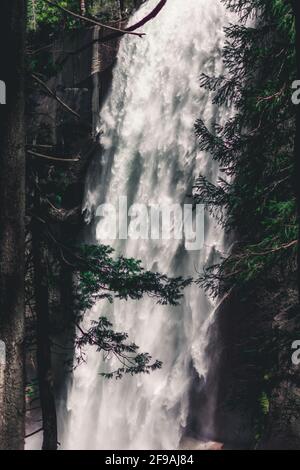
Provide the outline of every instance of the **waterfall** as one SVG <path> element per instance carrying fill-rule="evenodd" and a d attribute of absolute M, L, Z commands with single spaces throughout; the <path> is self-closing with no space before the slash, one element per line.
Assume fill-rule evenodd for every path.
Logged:
<path fill-rule="evenodd" d="M 122 39 L 114 72 L 112 86 L 100 114 L 100 128 L 103 151 L 88 173 L 84 209 L 90 222 L 86 241 L 100 244 L 101 224 L 94 216 L 97 205 L 106 202 L 117 206 L 119 196 L 127 196 L 129 203 L 161 204 L 184 203 L 189 200 L 195 178 L 201 173 L 215 183 L 218 177 L 218 168 L 208 155 L 198 150 L 194 130 L 194 121 L 200 116 L 207 122 L 224 122 L 227 110 L 221 111 L 212 105 L 212 95 L 198 86 L 200 73 L 217 74 L 222 72 L 221 49 L 224 38 L 223 29 L 228 20 L 226 11 L 220 0 L 168 0 L 167 4 L 156 18 L 142 28 L 146 35 L 143 39 L 129 35 Z M 104 379 L 98 374 L 109 366 L 95 349 L 88 349 L 88 361 L 75 370 L 70 385 L 67 402 L 68 416 L 61 441 L 63 449 L 177 449 L 188 431 L 190 416 L 198 412 L 190 408 L 190 397 L 194 379 L 205 380 L 208 364 L 205 352 L 209 339 L 208 331 L 213 318 L 215 303 L 197 285 L 191 285 L 186 291 L 179 307 L 162 306 L 147 296 L 141 301 L 116 301 L 110 306 L 106 301 L 99 301 L 83 321 L 86 325 L 93 319 L 107 315 L 117 331 L 128 332 L 129 339 L 163 363 L 163 368 L 148 375 L 128 376 L 118 381 Z M 118 254 L 141 259 L 146 268 L 168 274 L 196 277 L 205 264 L 215 262 L 223 249 L 224 237 L 222 230 L 207 214 L 205 220 L 205 245 L 200 251 L 186 251 L 183 240 L 117 240 L 111 244 Z M 148 0 L 131 20 L 133 24 L 153 9 L 158 0 Z M 209 433 L 213 432 L 213 408 L 206 426 Z"/>

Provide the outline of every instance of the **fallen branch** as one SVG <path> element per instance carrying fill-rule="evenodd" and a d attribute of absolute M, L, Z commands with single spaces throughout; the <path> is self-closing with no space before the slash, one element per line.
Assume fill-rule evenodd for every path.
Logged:
<path fill-rule="evenodd" d="M 269 101 L 276 98 L 280 97 L 283 93 L 286 87 L 286 85 L 284 85 L 281 90 L 274 94 L 269 96 L 263 97 L 258 97 L 257 103 L 260 104 L 260 103 L 265 101 Z"/>
<path fill-rule="evenodd" d="M 62 100 L 59 96 L 57 96 L 56 92 L 55 92 L 49 88 L 45 82 L 44 82 L 38 77 L 34 74 L 31 74 L 32 78 L 46 90 L 48 94 L 56 100 L 62 106 L 69 112 L 76 117 L 76 118 L 81 119 L 80 115 L 75 111 L 72 109 L 65 103 Z"/>
<path fill-rule="evenodd" d="M 39 429 L 25 436 L 25 438 L 27 438 L 32 437 L 32 436 L 37 434 L 42 431 L 43 431 L 43 428 L 39 428 Z"/>
<path fill-rule="evenodd" d="M 293 241 L 286 244 L 280 245 L 280 246 L 261 253 L 249 252 L 249 255 L 252 256 L 264 256 L 270 254 L 275 253 L 279 251 L 288 249 L 298 244 L 298 240 L 293 240 Z"/>
<path fill-rule="evenodd" d="M 55 145 L 39 144 L 27 144 L 27 147 L 36 148 L 47 148 L 47 149 L 55 147 L 53 146 Z"/>
<path fill-rule="evenodd" d="M 31 150 L 27 150 L 27 153 L 35 157 L 46 159 L 51 161 L 55 161 L 63 163 L 71 163 L 80 161 L 80 159 L 79 157 L 73 158 L 68 158 L 66 159 L 58 157 L 54 157 L 35 152 Z"/>
<path fill-rule="evenodd" d="M 244 253 L 233 255 L 229 258 L 227 259 L 234 259 L 238 260 L 238 263 L 243 262 L 243 260 L 248 258 L 252 256 L 266 256 L 270 254 L 276 253 L 283 250 L 286 250 L 298 244 L 298 240 L 293 240 L 293 241 L 283 244 L 275 248 L 260 252 L 256 252 L 252 251 L 249 250 Z"/>

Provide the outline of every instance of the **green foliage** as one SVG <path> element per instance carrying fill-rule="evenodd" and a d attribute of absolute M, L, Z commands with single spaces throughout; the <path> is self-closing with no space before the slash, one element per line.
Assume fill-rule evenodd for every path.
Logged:
<path fill-rule="evenodd" d="M 207 151 L 219 162 L 224 174 L 216 186 L 201 175 L 195 185 L 195 197 L 198 202 L 204 202 L 217 217 L 227 230 L 236 232 L 238 240 L 231 255 L 219 265 L 207 270 L 198 282 L 216 295 L 233 287 L 242 287 L 250 292 L 255 283 L 273 276 L 274 269 L 280 269 L 281 274 L 295 272 L 295 258 L 297 231 L 296 208 L 293 183 L 294 109 L 291 100 L 291 82 L 295 74 L 294 24 L 291 5 L 285 1 L 249 0 L 223 0 L 229 9 L 239 14 L 241 21 L 226 28 L 226 41 L 223 51 L 223 58 L 227 73 L 220 77 L 201 76 L 201 85 L 214 93 L 214 103 L 220 107 L 233 106 L 237 113 L 222 126 L 216 126 L 199 119 L 195 127 L 201 150 Z M 255 28 L 246 22 L 250 19 L 255 22 Z"/>
<path fill-rule="evenodd" d="M 121 367 L 114 371 L 102 375 L 108 378 L 114 377 L 119 378 L 126 374 L 148 373 L 161 367 L 161 361 L 153 361 L 148 353 L 140 352 L 138 346 L 129 342 L 127 334 L 114 331 L 112 325 L 107 318 L 101 318 L 85 331 L 81 328 L 80 323 L 86 312 L 90 310 L 95 303 L 101 300 L 112 302 L 116 298 L 124 300 L 139 300 L 145 295 L 151 296 L 160 304 L 178 305 L 182 297 L 183 289 L 192 281 L 179 278 L 170 279 L 166 275 L 145 270 L 140 261 L 123 257 L 115 258 L 112 248 L 105 246 L 74 246 L 64 232 L 63 240 L 59 240 L 58 234 L 53 227 L 53 221 L 49 215 L 49 205 L 56 214 L 64 207 L 71 180 L 67 171 L 58 166 L 47 165 L 43 162 L 32 161 L 28 167 L 28 181 L 30 189 L 27 195 L 27 206 L 35 210 L 34 196 L 37 190 L 43 203 L 43 210 L 39 217 L 46 222 L 41 228 L 49 250 L 49 284 L 54 291 L 59 291 L 60 275 L 63 270 L 71 271 L 74 278 L 74 304 L 66 317 L 62 319 L 59 305 L 51 304 L 51 311 L 58 314 L 51 319 L 51 326 L 56 332 L 70 326 L 70 321 L 76 324 L 75 344 L 79 350 L 78 365 L 85 361 L 85 346 L 92 345 L 108 359 L 113 356 L 119 360 Z M 61 32 L 89 26 L 82 20 L 76 19 L 66 13 L 42 0 L 28 0 L 28 41 L 29 71 L 45 78 L 57 73 L 59 66 L 54 61 L 53 54 L 49 54 L 53 43 L 57 39 Z M 142 2 L 129 0 L 124 1 L 125 11 L 121 12 L 119 0 L 86 0 L 86 15 L 94 17 L 102 22 L 111 22 L 125 17 Z M 78 14 L 81 3 L 77 0 L 52 0 L 58 4 Z M 39 139 L 44 144 L 49 142 L 49 128 L 41 126 L 38 131 Z M 81 203 L 72 197 L 72 205 Z M 64 152 L 69 143 L 64 140 Z M 68 129 L 65 134 L 72 135 Z"/>
<path fill-rule="evenodd" d="M 64 32 L 89 27 L 92 25 L 83 20 L 76 18 L 54 6 L 50 5 L 44 0 L 28 0 L 27 7 L 28 51 L 28 67 L 30 72 L 47 76 L 53 76 L 60 70 L 61 64 L 54 62 L 53 53 L 49 54 L 49 50 L 54 41 Z M 126 19 L 136 6 L 138 6 L 142 1 L 124 0 L 125 12 L 121 13 L 119 0 L 85 0 L 86 12 L 86 16 L 107 24 L 120 20 L 122 14 L 122 18 Z M 80 0 L 53 0 L 51 1 L 77 14 L 80 13 Z"/>
<path fill-rule="evenodd" d="M 260 399 L 260 404 L 262 411 L 263 415 L 268 415 L 270 410 L 270 404 L 269 399 L 266 393 L 264 392 L 262 392 Z"/>
<path fill-rule="evenodd" d="M 39 392 L 38 386 L 38 382 L 37 380 L 33 380 L 26 384 L 25 389 L 25 397 L 27 401 L 31 401 L 35 400 L 38 396 Z"/>
<path fill-rule="evenodd" d="M 103 352 L 106 360 L 115 357 L 122 365 L 114 371 L 100 374 L 107 378 L 122 378 L 124 374 L 134 375 L 140 373 L 149 373 L 161 367 L 162 363 L 158 360 L 153 362 L 151 356 L 147 353 L 141 353 L 137 345 L 128 341 L 128 335 L 123 332 L 114 332 L 112 325 L 106 317 L 101 317 L 97 322 L 93 322 L 87 331 L 78 325 L 87 311 L 91 309 L 94 304 L 100 300 L 107 300 L 111 303 L 116 298 L 126 301 L 130 299 L 139 300 L 145 295 L 152 297 L 160 304 L 177 305 L 182 297 L 184 288 L 191 283 L 192 279 L 170 278 L 165 275 L 144 270 L 140 261 L 131 258 L 115 257 L 112 247 L 101 245 L 86 245 L 68 248 L 60 244 L 58 251 L 64 262 L 71 266 L 75 277 L 74 287 L 75 291 L 74 320 L 80 333 L 75 337 L 75 344 L 79 352 L 77 359 L 77 366 L 85 361 L 85 352 L 84 347 L 88 345 L 95 347 L 99 352 Z"/>
<path fill-rule="evenodd" d="M 73 251 L 76 255 L 78 273 L 77 296 L 79 310 L 83 312 L 92 307 L 94 303 L 100 299 L 108 299 L 111 303 L 114 298 L 139 300 L 146 294 L 157 299 L 158 303 L 165 305 L 168 304 L 177 305 L 181 298 L 183 289 L 191 282 L 191 278 L 186 280 L 181 277 L 171 279 L 162 274 L 144 270 L 139 260 L 124 257 L 114 258 L 112 248 L 104 245 L 96 246 L 87 245 Z"/>
<path fill-rule="evenodd" d="M 101 317 L 98 322 L 92 322 L 92 327 L 85 333 L 81 328 L 81 334 L 76 341 L 76 346 L 80 351 L 77 360 L 78 365 L 85 359 L 84 348 L 86 345 L 95 346 L 98 352 L 104 352 L 107 359 L 114 356 L 123 365 L 112 372 L 101 373 L 102 376 L 108 379 L 114 378 L 121 379 L 126 374 L 135 375 L 141 373 L 148 373 L 161 368 L 162 364 L 160 361 L 151 362 L 152 358 L 148 353 L 139 353 L 139 349 L 136 344 L 128 342 L 128 334 L 115 332 L 112 328 L 112 324 L 105 317 Z"/>
<path fill-rule="evenodd" d="M 71 16 L 57 8 L 48 4 L 43 0 L 28 0 L 28 28 L 30 31 L 47 30 L 52 32 L 58 32 L 61 28 L 66 29 L 73 29 L 78 27 L 82 27 L 81 21 Z M 117 20 L 120 18 L 120 7 L 119 0 L 85 0 L 86 10 L 86 16 L 92 16 L 99 19 L 99 21 L 107 22 Z M 53 0 L 53 2 L 73 12 L 80 13 L 80 0 Z M 134 0 L 125 0 L 124 4 L 127 16 L 132 11 L 136 3 Z"/>
<path fill-rule="evenodd" d="M 278 349 L 282 343 L 282 338 L 274 331 L 272 321 L 279 308 L 286 308 L 286 302 L 292 302 L 288 291 L 296 288 L 296 255 L 298 232 L 297 213 L 295 197 L 294 162 L 295 108 L 291 99 L 291 83 L 296 78 L 295 31 L 291 3 L 283 0 L 223 0 L 224 4 L 232 11 L 238 14 L 239 22 L 226 28 L 226 40 L 223 50 L 223 57 L 226 73 L 218 77 L 202 75 L 200 85 L 213 93 L 215 106 L 225 109 L 230 105 L 236 113 L 221 126 L 198 119 L 195 127 L 200 149 L 210 153 L 219 164 L 223 173 L 216 186 L 201 174 L 195 184 L 194 192 L 196 201 L 204 203 L 212 214 L 216 216 L 227 232 L 234 234 L 235 242 L 228 253 L 224 253 L 221 263 L 205 269 L 198 280 L 199 284 L 215 296 L 231 293 L 238 301 L 240 321 L 237 327 L 242 336 L 235 346 L 239 356 L 239 362 L 247 373 L 240 382 L 237 376 L 235 385 L 240 395 L 233 405 L 253 414 L 253 438 L 257 441 L 261 438 L 270 409 L 270 396 L 282 373 L 278 368 Z"/>
<path fill-rule="evenodd" d="M 64 28 L 73 29 L 78 22 L 73 18 L 65 14 L 57 8 L 48 4 L 43 0 L 28 0 L 28 26 L 29 30 L 36 31 L 43 29 L 54 32 L 59 30 L 63 26 Z M 53 1 L 61 6 L 73 11 L 79 14 L 79 1 L 75 0 L 58 0 L 60 1 Z"/>

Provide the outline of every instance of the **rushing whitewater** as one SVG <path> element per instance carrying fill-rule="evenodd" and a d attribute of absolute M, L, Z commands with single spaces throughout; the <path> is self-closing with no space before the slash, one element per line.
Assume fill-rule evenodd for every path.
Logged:
<path fill-rule="evenodd" d="M 191 200 L 192 186 L 199 173 L 205 174 L 214 183 L 218 177 L 218 168 L 208 155 L 198 151 L 194 131 L 194 121 L 200 116 L 207 122 L 220 122 L 226 118 L 225 111 L 220 114 L 212 104 L 210 94 L 199 87 L 200 73 L 217 74 L 222 72 L 220 53 L 224 37 L 223 30 L 227 20 L 225 9 L 219 0 L 169 0 L 160 14 L 142 29 L 147 35 L 142 39 L 127 35 L 122 40 L 114 73 L 112 87 L 101 112 L 99 129 L 104 150 L 88 174 L 84 209 L 90 222 L 87 240 L 100 243 L 102 225 L 94 215 L 99 204 L 106 202 L 117 205 L 119 196 L 127 196 L 129 203 L 160 204 L 184 203 Z M 193 285 L 187 289 L 179 307 L 159 306 L 149 296 L 138 302 L 116 301 L 112 307 L 101 300 L 84 320 L 86 326 L 91 319 L 107 315 L 117 331 L 128 332 L 129 339 L 163 363 L 163 368 L 149 375 L 126 377 L 119 381 L 102 379 L 99 373 L 117 364 L 104 362 L 101 354 L 92 349 L 88 349 L 88 362 L 76 369 L 70 385 L 67 403 L 68 415 L 61 440 L 63 449 L 177 449 L 188 431 L 188 423 L 191 416 L 197 414 L 197 409 L 190 408 L 190 397 L 195 375 L 204 380 L 208 366 L 205 351 L 209 340 L 208 330 L 213 318 L 215 305 L 198 286 Z M 219 252 L 223 250 L 223 232 L 212 220 L 206 217 L 205 246 L 201 251 L 186 251 L 183 240 L 118 240 L 112 243 L 117 253 L 143 260 L 144 267 L 173 276 L 177 275 L 197 277 L 205 264 L 216 262 Z M 157 4 L 157 0 L 149 0 L 134 16 L 133 23 L 145 16 Z M 213 431 L 213 408 L 206 426 L 209 433 Z"/>

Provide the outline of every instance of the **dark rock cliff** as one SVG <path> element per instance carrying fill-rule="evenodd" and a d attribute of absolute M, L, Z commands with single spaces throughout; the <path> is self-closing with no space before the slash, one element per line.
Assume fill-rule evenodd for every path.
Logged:
<path fill-rule="evenodd" d="M 205 384 L 201 384 L 194 398 L 195 414 L 191 434 L 224 443 L 226 449 L 300 449 L 300 366 L 292 363 L 292 343 L 299 338 L 300 331 L 299 308 L 297 302 L 296 291 L 287 287 L 270 300 L 266 291 L 258 291 L 251 302 L 245 303 L 239 294 L 233 291 L 221 301 L 215 315 L 215 322 L 210 330 L 211 339 L 207 352 L 210 362 L 210 370 Z M 206 427 L 210 420 L 213 412 L 213 426 Z"/>

